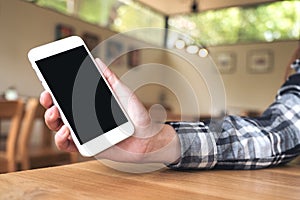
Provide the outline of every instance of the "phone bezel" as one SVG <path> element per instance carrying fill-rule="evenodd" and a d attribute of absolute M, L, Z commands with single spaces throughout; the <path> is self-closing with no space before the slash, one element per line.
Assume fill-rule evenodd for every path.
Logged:
<path fill-rule="evenodd" d="M 34 70 L 35 71 L 45 90 L 49 92 L 53 100 L 54 105 L 56 105 L 60 113 L 63 122 L 69 129 L 73 140 L 79 151 L 81 155 L 89 157 L 94 156 L 99 153 L 123 140 L 131 136 L 134 132 L 134 127 L 128 115 L 125 111 L 121 104 L 101 72 L 94 59 L 84 42 L 80 37 L 76 36 L 73 36 L 66 38 L 36 47 L 32 49 L 28 52 L 28 57 Z M 125 123 L 89 141 L 82 144 L 81 145 L 79 141 L 63 112 L 60 106 L 57 102 L 56 98 L 51 91 L 48 85 L 35 62 L 37 61 L 69 50 L 80 46 L 84 46 L 88 54 L 93 62 L 99 73 L 104 79 L 106 84 L 122 110 L 128 121 Z"/>

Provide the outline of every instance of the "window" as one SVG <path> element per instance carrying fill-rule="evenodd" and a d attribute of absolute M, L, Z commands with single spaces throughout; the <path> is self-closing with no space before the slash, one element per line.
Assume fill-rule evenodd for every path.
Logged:
<path fill-rule="evenodd" d="M 72 0 L 33 0 L 35 1 L 29 0 L 27 1 L 33 2 L 40 6 L 49 8 L 65 14 L 77 17 L 87 22 L 110 28 L 112 30 L 119 32 L 126 32 L 138 28 L 149 27 L 164 28 L 164 24 L 165 24 L 163 15 L 162 15 L 131 0 L 111 0 L 107 1 L 101 0 L 90 0 L 86 1 Z M 134 35 L 136 37 L 145 41 L 160 45 L 164 44 L 163 43 L 163 36 L 159 36 L 159 37 L 148 34 L 146 35 L 142 33 Z"/>
<path fill-rule="evenodd" d="M 112 20 L 112 23 L 110 24 L 110 28 L 116 31 L 121 32 L 126 32 L 134 29 L 146 27 L 157 28 L 164 28 L 165 21 L 164 20 L 164 16 L 145 7 L 139 4 L 132 1 L 126 1 L 126 3 L 121 4 L 115 11 L 115 16 Z M 146 34 L 142 30 L 141 33 L 137 32 L 134 36 L 140 39 L 154 44 L 161 45 L 163 44 L 164 36 L 162 35 L 156 35 Z"/>
<path fill-rule="evenodd" d="M 182 31 L 188 34 L 199 44 L 211 46 L 211 45 L 232 44 L 246 42 L 256 42 L 265 41 L 270 42 L 278 40 L 282 40 L 299 39 L 300 31 L 300 1 L 281 1 L 278 2 L 243 8 L 241 7 L 236 7 L 213 11 L 208 11 L 197 14 L 184 15 L 172 17 L 169 22 L 170 28 L 177 30 Z"/>
<path fill-rule="evenodd" d="M 294 0 L 289 1 L 280 1 L 256 6 L 242 7 L 235 7 L 218 10 L 207 11 L 194 14 L 188 14 L 175 16 L 171 16 L 169 20 L 169 27 L 174 30 L 184 33 L 192 37 L 195 43 L 207 46 L 251 42 L 269 42 L 281 40 L 298 40 L 300 36 L 300 1 Z M 85 21 L 109 28 L 118 32 L 125 32 L 133 29 L 145 27 L 151 27 L 164 28 L 164 16 L 132 0 L 91 0 L 87 1 L 75 0 L 30 0 L 38 5 L 56 10 L 63 13 L 77 17 Z M 134 36 L 139 38 L 159 45 L 163 44 L 163 37 L 142 34 Z"/>

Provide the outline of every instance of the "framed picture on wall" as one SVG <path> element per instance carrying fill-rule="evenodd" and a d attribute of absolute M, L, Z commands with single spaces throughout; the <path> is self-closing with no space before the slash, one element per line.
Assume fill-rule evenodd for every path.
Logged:
<path fill-rule="evenodd" d="M 266 73 L 271 71 L 273 67 L 273 54 L 271 50 L 253 50 L 248 53 L 247 62 L 247 68 L 248 72 L 253 73 Z"/>
<path fill-rule="evenodd" d="M 68 37 L 74 35 L 74 31 L 75 32 L 73 27 L 68 25 L 62 24 L 57 24 L 55 28 L 55 39 L 57 40 L 62 39 L 66 37 Z"/>
<path fill-rule="evenodd" d="M 99 39 L 98 35 L 92 33 L 86 32 L 85 31 L 82 35 L 82 38 L 90 51 L 91 51 L 99 44 L 100 40 L 100 37 Z"/>
<path fill-rule="evenodd" d="M 95 57 L 100 57 L 99 52 L 100 54 L 100 47 L 97 48 L 97 46 L 100 42 L 100 37 L 97 35 L 89 32 L 85 32 L 82 34 L 82 38 L 88 48 L 91 52 L 91 54 Z"/>
<path fill-rule="evenodd" d="M 236 69 L 236 55 L 232 52 L 219 52 L 221 53 L 217 53 L 214 60 L 218 68 L 221 73 L 233 73 Z"/>
<path fill-rule="evenodd" d="M 132 68 L 138 66 L 140 63 L 140 50 L 138 49 L 130 48 L 134 50 L 130 50 L 128 53 L 127 60 L 127 64 L 128 68 Z"/>
<path fill-rule="evenodd" d="M 121 64 L 121 59 L 120 57 L 122 53 L 123 49 L 124 48 L 122 43 L 117 41 L 110 41 L 108 43 L 107 41 L 106 52 L 105 58 L 107 63 L 110 63 Z"/>

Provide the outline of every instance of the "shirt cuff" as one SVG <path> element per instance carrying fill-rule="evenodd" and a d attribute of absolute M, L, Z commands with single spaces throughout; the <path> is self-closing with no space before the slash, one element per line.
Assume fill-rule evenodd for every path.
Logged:
<path fill-rule="evenodd" d="M 181 146 L 181 156 L 178 163 L 166 165 L 169 167 L 175 169 L 209 169 L 213 168 L 216 164 L 217 160 L 217 149 L 215 139 L 213 135 L 209 131 L 208 127 L 202 122 L 166 122 L 174 128 L 178 135 Z"/>
<path fill-rule="evenodd" d="M 296 74 L 291 75 L 278 91 L 276 98 L 279 99 L 284 95 L 290 93 L 288 94 L 292 94 L 299 95 L 300 91 L 300 73 L 296 73 Z"/>

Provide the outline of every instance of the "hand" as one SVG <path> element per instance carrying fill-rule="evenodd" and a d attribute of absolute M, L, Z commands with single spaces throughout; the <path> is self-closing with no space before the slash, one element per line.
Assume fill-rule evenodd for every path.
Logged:
<path fill-rule="evenodd" d="M 135 132 L 133 136 L 104 151 L 97 155 L 97 158 L 103 158 L 117 161 L 139 163 L 152 162 L 171 163 L 177 160 L 180 155 L 180 145 L 178 137 L 175 131 L 170 125 L 153 123 L 146 109 L 133 92 L 128 89 L 116 76 L 112 71 L 108 68 L 98 59 L 96 59 L 97 64 L 117 96 L 120 102 L 121 103 L 131 119 L 135 127 Z M 40 95 L 40 102 L 47 110 L 45 113 L 45 122 L 50 129 L 57 132 L 55 135 L 55 145 L 61 150 L 71 152 L 78 151 L 70 135 L 70 130 L 63 124 L 57 107 L 53 105 L 53 102 L 49 93 L 45 91 Z"/>

